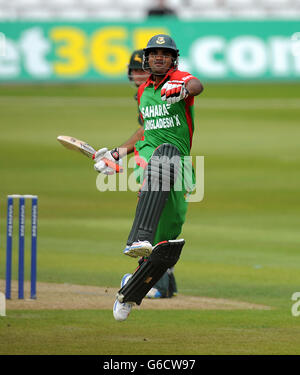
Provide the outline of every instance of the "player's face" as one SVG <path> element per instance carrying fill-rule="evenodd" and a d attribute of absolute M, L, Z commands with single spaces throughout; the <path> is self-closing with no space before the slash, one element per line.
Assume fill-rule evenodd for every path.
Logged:
<path fill-rule="evenodd" d="M 149 52 L 148 62 L 151 70 L 154 75 L 157 74 L 163 74 L 167 72 L 170 68 L 171 67 L 173 62 L 173 58 L 172 54 L 169 50 L 163 49 L 154 49 Z"/>
<path fill-rule="evenodd" d="M 131 77 L 137 87 L 138 87 L 147 80 L 150 74 L 141 69 L 132 69 L 131 72 Z"/>

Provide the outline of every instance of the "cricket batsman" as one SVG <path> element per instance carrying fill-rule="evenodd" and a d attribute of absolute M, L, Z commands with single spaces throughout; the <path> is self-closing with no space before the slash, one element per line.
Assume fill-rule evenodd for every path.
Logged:
<path fill-rule="evenodd" d="M 177 294 L 177 285 L 175 277 L 173 268 L 170 268 L 154 286 L 149 291 L 146 295 L 147 298 L 171 298 Z M 138 88 L 142 84 L 147 81 L 150 75 L 148 71 L 143 70 L 143 49 L 133 51 L 128 66 L 128 79 Z M 144 133 L 143 123 L 143 119 L 141 113 L 138 109 L 138 123 L 140 124 L 142 131 L 140 133 L 140 140 Z M 134 98 L 137 102 L 137 92 Z"/>
<path fill-rule="evenodd" d="M 189 73 L 178 70 L 179 51 L 174 41 L 169 35 L 159 34 L 152 37 L 143 51 L 143 69 L 150 74 L 146 82 L 139 86 L 137 96 L 140 114 L 143 120 L 143 134 L 138 130 L 130 139 L 121 146 L 108 151 L 107 147 L 96 152 L 94 169 L 101 173 L 110 174 L 116 172 L 101 159 L 106 158 L 118 164 L 122 164 L 122 153 L 121 148 L 126 148 L 128 153 L 134 150 L 136 166 L 135 170 L 137 179 L 142 185 L 131 230 L 123 253 L 134 258 L 142 257 L 139 266 L 133 274 L 127 274 L 122 277 L 120 289 L 113 307 L 114 318 L 119 321 L 126 320 L 135 303 L 139 305 L 148 292 L 160 279 L 167 270 L 175 265 L 179 258 L 185 240 L 178 240 L 185 218 L 188 204 L 186 200 L 187 187 L 181 182 L 182 189 L 178 189 L 177 180 L 184 174 L 182 164 L 184 157 L 189 156 L 192 145 L 192 140 L 194 129 L 194 97 L 200 94 L 203 90 L 203 85 L 198 79 Z"/>

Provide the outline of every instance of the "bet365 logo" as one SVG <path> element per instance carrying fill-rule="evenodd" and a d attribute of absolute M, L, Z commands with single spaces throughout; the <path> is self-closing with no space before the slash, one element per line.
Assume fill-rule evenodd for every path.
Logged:
<path fill-rule="evenodd" d="M 292 296 L 292 301 L 296 301 L 292 306 L 291 312 L 294 317 L 296 317 L 300 316 L 300 292 L 294 292 Z"/>

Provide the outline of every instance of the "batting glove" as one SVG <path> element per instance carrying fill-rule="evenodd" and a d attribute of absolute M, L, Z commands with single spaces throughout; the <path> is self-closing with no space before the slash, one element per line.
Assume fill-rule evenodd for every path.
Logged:
<path fill-rule="evenodd" d="M 93 157 L 95 161 L 94 169 L 100 173 L 106 174 L 107 175 L 111 175 L 115 173 L 122 172 L 122 160 L 120 157 L 118 149 L 116 148 L 109 151 L 108 150 L 107 148 L 102 148 L 95 153 Z"/>
<path fill-rule="evenodd" d="M 185 82 L 181 81 L 173 80 L 174 81 L 169 81 L 164 84 L 161 90 L 161 98 L 163 101 L 167 101 L 168 104 L 172 104 L 178 102 L 183 99 L 187 97 L 189 93 L 185 86 Z"/>

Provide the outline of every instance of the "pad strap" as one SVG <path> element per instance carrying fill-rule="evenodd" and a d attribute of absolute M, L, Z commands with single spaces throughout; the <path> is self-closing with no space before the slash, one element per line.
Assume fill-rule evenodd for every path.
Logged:
<path fill-rule="evenodd" d="M 120 303 L 127 302 L 135 303 L 139 305 L 141 304 L 142 300 L 148 292 L 161 278 L 168 268 L 174 267 L 178 260 L 179 260 L 182 249 L 185 243 L 184 239 L 164 241 L 155 246 L 149 258 L 144 260 L 144 262 L 140 265 L 126 284 L 118 291 L 117 296 Z"/>

